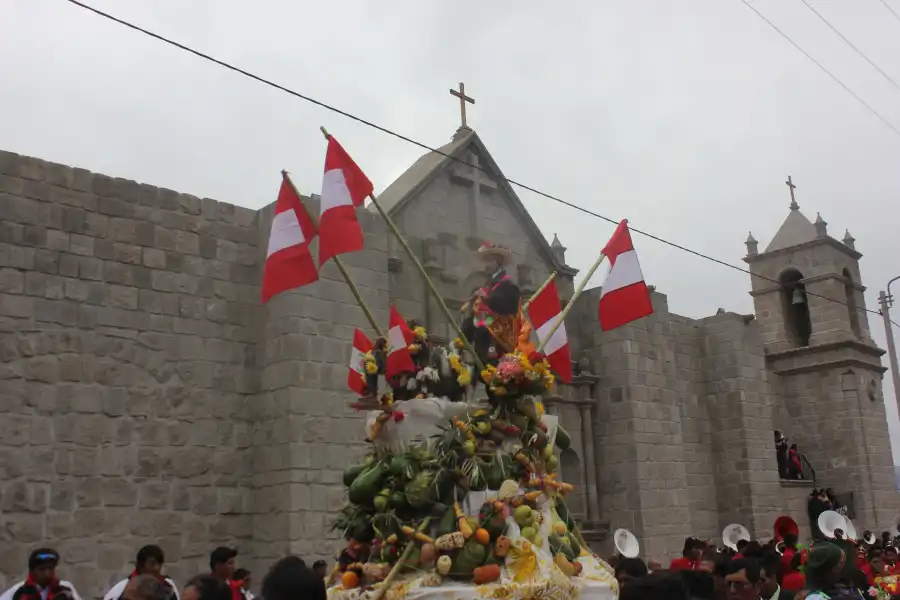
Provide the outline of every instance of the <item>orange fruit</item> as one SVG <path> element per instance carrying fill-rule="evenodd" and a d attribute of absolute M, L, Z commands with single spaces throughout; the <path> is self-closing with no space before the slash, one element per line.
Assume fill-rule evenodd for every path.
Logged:
<path fill-rule="evenodd" d="M 351 589 L 355 588 L 359 586 L 359 578 L 357 574 L 353 571 L 347 571 L 342 575 L 341 580 L 342 587 L 345 589 Z"/>
<path fill-rule="evenodd" d="M 476 529 L 475 535 L 476 541 L 481 544 L 486 545 L 490 543 L 490 534 L 487 530 L 483 528 Z"/>

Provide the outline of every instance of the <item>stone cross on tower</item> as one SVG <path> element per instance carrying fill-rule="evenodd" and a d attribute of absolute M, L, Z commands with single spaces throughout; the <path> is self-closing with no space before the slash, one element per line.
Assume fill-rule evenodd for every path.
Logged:
<path fill-rule="evenodd" d="M 461 114 L 461 128 L 467 128 L 466 113 L 466 102 L 470 103 L 474 105 L 475 101 L 473 98 L 465 95 L 464 82 L 459 82 L 459 91 L 452 89 L 449 90 L 452 95 L 459 98 Z"/>
<path fill-rule="evenodd" d="M 791 199 L 790 209 L 793 211 L 799 210 L 799 206 L 795 200 L 794 191 L 796 187 L 792 182 L 791 176 L 789 174 L 787 181 L 784 183 L 789 187 Z"/>
<path fill-rule="evenodd" d="M 480 196 L 482 190 L 492 191 L 498 188 L 497 184 L 481 168 L 477 154 L 471 153 L 466 160 L 467 164 L 457 163 L 454 167 L 452 173 L 453 179 L 461 182 L 465 185 L 471 185 L 473 190 L 470 197 L 469 210 L 470 229 L 474 237 L 481 237 L 479 211 L 481 200 Z"/>

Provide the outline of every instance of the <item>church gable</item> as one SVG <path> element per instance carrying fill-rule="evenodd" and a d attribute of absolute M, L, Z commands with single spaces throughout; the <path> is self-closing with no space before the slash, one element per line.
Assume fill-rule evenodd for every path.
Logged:
<path fill-rule="evenodd" d="M 443 154 L 430 153 L 422 157 L 379 196 L 385 209 L 391 213 L 400 228 L 409 238 L 422 240 L 424 262 L 440 270 L 443 278 L 457 283 L 459 288 L 448 293 L 455 297 L 469 293 L 468 286 L 481 283 L 483 266 L 475 260 L 473 252 L 482 242 L 487 241 L 509 247 L 515 255 L 509 272 L 525 290 L 536 289 L 553 270 L 571 278 L 576 271 L 558 261 L 543 235 L 503 176 L 487 149 L 473 130 L 460 128 L 451 143 L 439 149 Z"/>

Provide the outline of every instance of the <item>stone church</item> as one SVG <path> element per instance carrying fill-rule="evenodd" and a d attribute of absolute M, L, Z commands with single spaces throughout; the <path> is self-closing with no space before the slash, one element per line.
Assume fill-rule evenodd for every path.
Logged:
<path fill-rule="evenodd" d="M 261 305 L 259 290 L 272 206 L 258 211 L 0 151 L 0 586 L 23 577 L 30 548 L 47 543 L 62 552 L 61 576 L 74 582 L 84 598 L 100 597 L 109 583 L 128 573 L 137 547 L 155 541 L 165 549 L 169 572 L 179 583 L 204 570 L 214 546 L 230 544 L 239 550 L 238 562 L 260 574 L 273 559 L 291 551 L 309 559 L 327 557 L 321 539 L 337 540 L 329 521 L 344 500 L 340 473 L 365 451 L 363 415 L 352 410 L 346 383 L 352 331 L 369 325 L 332 263 L 323 268 L 321 281 Z M 795 203 L 763 252 L 752 237 L 745 244 L 755 315 L 726 312 L 698 320 L 671 314 L 664 294 L 653 292 L 654 315 L 610 332 L 601 333 L 596 317 L 598 288 L 579 297 L 567 325 L 579 374 L 546 403 L 572 434 L 573 447 L 560 458 L 564 477 L 578 486 L 572 504 L 597 551 L 611 552 L 610 530 L 624 526 L 638 535 L 644 557 L 672 558 L 688 534 L 719 540 L 723 526 L 737 521 L 765 539 L 777 515 L 791 514 L 807 534 L 806 499 L 814 483 L 780 481 L 772 432 L 780 429 L 806 453 L 806 474 L 845 498 L 859 530 L 886 528 L 898 511 L 881 386 L 881 354 L 869 332 L 857 251 L 849 234 L 841 242 L 828 235 L 823 219 L 810 222 Z M 563 294 L 572 295 L 576 270 L 568 266 L 560 239 L 547 242 L 475 131 L 462 126 L 440 153 L 425 154 L 379 196 L 453 311 L 487 277 L 473 252 L 485 239 L 512 249 L 512 274 L 527 295 L 555 271 Z M 360 210 L 367 249 L 345 256 L 346 267 L 379 321 L 387 323 L 390 302 L 439 337 L 450 337 L 449 324 L 376 213 Z M 315 213 L 316 195 L 306 200 Z"/>

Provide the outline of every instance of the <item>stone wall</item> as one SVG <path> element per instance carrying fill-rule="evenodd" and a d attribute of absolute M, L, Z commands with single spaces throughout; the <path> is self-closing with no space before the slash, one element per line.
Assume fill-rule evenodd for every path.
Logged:
<path fill-rule="evenodd" d="M 251 537 L 251 414 L 247 400 L 255 391 L 254 363 L 255 313 L 259 298 L 256 211 L 0 151 L 0 417 L 0 537 L 0 587 L 24 576 L 28 551 L 45 542 L 57 547 L 64 556 L 60 574 L 73 581 L 85 598 L 100 596 L 107 584 L 128 571 L 137 547 L 154 540 L 161 544 L 178 580 L 205 569 L 210 548 L 222 543 L 245 549 Z"/>

